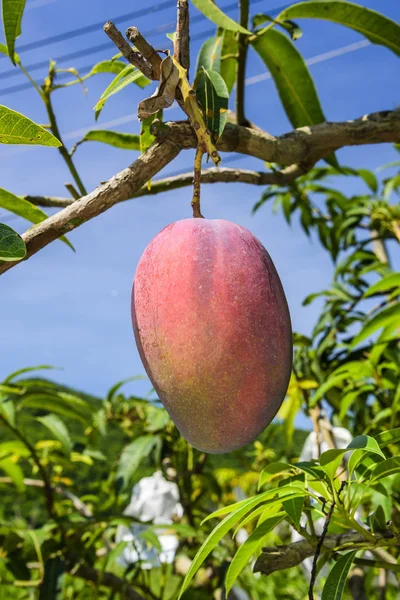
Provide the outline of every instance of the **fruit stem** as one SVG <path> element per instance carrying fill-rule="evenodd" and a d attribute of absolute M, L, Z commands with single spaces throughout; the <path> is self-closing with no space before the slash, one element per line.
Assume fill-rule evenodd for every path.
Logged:
<path fill-rule="evenodd" d="M 194 184 L 193 195 L 191 204 L 193 211 L 193 218 L 204 218 L 201 213 L 200 206 L 200 191 L 201 171 L 201 167 L 202 159 L 204 152 L 204 148 L 200 145 L 198 145 L 195 156 L 194 165 L 194 175 L 193 186 Z"/>

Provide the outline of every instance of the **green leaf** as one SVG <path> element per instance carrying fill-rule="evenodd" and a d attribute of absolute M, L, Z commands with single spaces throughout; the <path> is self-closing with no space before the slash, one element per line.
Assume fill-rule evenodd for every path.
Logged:
<path fill-rule="evenodd" d="M 400 428 L 395 428 L 397 429 L 393 429 L 386 431 L 384 431 L 374 437 L 380 447 L 381 448 L 385 447 L 390 444 L 400 442 Z"/>
<path fill-rule="evenodd" d="M 333 477 L 341 461 L 343 455 L 348 452 L 361 449 L 367 452 L 377 454 L 384 458 L 384 456 L 375 439 L 369 436 L 362 435 L 353 439 L 347 447 L 343 449 L 331 449 L 322 453 L 320 457 L 320 464 L 329 475 Z"/>
<path fill-rule="evenodd" d="M 23 457 L 30 456 L 30 451 L 22 441 L 18 440 L 13 440 L 0 443 L 0 458 L 8 458 L 12 456 Z"/>
<path fill-rule="evenodd" d="M 251 35 L 251 32 L 246 29 L 233 20 L 231 18 L 224 14 L 222 10 L 217 7 L 213 0 L 192 0 L 193 5 L 208 19 L 220 27 L 224 29 L 242 33 L 244 34 Z"/>
<path fill-rule="evenodd" d="M 100 98 L 94 107 L 96 121 L 107 100 L 112 96 L 131 83 L 135 83 L 143 88 L 151 82 L 137 69 L 131 65 L 127 65 L 113 80 L 102 94 Z"/>
<path fill-rule="evenodd" d="M 274 29 L 269 29 L 252 41 L 253 46 L 268 68 L 275 82 L 283 105 L 287 115 L 293 127 L 297 128 L 308 125 L 313 125 L 324 122 L 326 120 L 321 108 L 314 83 L 302 56 L 287 37 Z"/>
<path fill-rule="evenodd" d="M 30 408 L 42 410 L 64 416 L 73 418 L 81 421 L 87 425 L 92 419 L 92 413 L 88 404 L 83 400 L 75 396 L 62 392 L 56 394 L 44 393 L 31 393 L 26 395 L 18 404 L 18 408 Z"/>
<path fill-rule="evenodd" d="M 211 519 L 228 514 L 240 509 L 241 507 L 248 506 L 249 511 L 253 506 L 263 502 L 275 502 L 277 497 L 280 501 L 284 501 L 285 497 L 294 494 L 305 493 L 298 485 L 285 485 L 280 487 L 269 490 L 253 497 L 244 499 L 229 506 L 223 507 L 213 512 L 203 519 L 202 524 Z M 257 502 L 253 501 L 257 500 Z"/>
<path fill-rule="evenodd" d="M 60 441 L 67 455 L 70 455 L 73 446 L 71 438 L 67 428 L 63 421 L 57 416 L 53 414 L 51 414 L 41 417 L 37 417 L 36 420 L 40 422 L 54 435 L 56 439 Z"/>
<path fill-rule="evenodd" d="M 350 345 L 350 349 L 352 349 L 379 329 L 390 326 L 396 327 L 400 327 L 400 303 L 396 301 L 396 304 L 388 306 L 378 313 L 364 324 L 360 332 L 355 337 Z"/>
<path fill-rule="evenodd" d="M 16 38 L 20 36 L 21 32 L 21 23 L 26 0 L 2 0 L 2 15 L 5 37 L 9 55 L 14 65 L 16 65 L 15 57 L 14 56 L 15 42 Z"/>
<path fill-rule="evenodd" d="M 4 383 L 8 383 L 12 382 L 12 380 L 21 375 L 32 372 L 32 371 L 43 370 L 51 370 L 56 369 L 56 367 L 49 365 L 37 365 L 39 366 L 30 367 L 26 367 L 13 372 L 5 378 Z"/>
<path fill-rule="evenodd" d="M 380 504 L 370 518 L 370 523 L 371 529 L 374 533 L 387 530 L 385 511 Z"/>
<path fill-rule="evenodd" d="M 15 144 L 38 145 L 57 147 L 61 146 L 61 142 L 48 131 L 25 116 L 7 107 L 0 105 L 0 143 L 7 144 Z"/>
<path fill-rule="evenodd" d="M 10 458 L 0 459 L 0 470 L 4 471 L 11 479 L 17 488 L 18 492 L 24 492 L 25 488 L 24 479 L 24 475 L 22 470 L 20 466 L 11 459 Z"/>
<path fill-rule="evenodd" d="M 153 410 L 147 418 L 148 423 L 145 427 L 145 432 L 156 432 L 165 429 L 170 419 L 169 415 L 165 409 L 158 408 Z"/>
<path fill-rule="evenodd" d="M 154 547 L 158 552 L 162 552 L 163 551 L 161 543 L 157 535 L 152 529 L 148 528 L 141 532 L 140 531 L 139 537 L 146 541 L 150 546 L 150 547 Z"/>
<path fill-rule="evenodd" d="M 2 384 L 0 384 L 0 394 L 22 394 L 24 390 L 18 387 L 9 386 Z"/>
<path fill-rule="evenodd" d="M 112 73 L 116 75 L 120 73 L 126 68 L 126 64 L 124 62 L 116 60 L 104 60 L 94 65 L 89 73 L 85 78 L 96 74 L 105 73 Z"/>
<path fill-rule="evenodd" d="M 272 517 L 268 518 L 259 525 L 239 548 L 230 564 L 226 577 L 225 583 L 226 589 L 226 594 L 228 594 L 238 577 L 253 555 L 257 554 L 263 544 L 265 536 L 277 526 L 285 517 L 285 513 L 280 513 Z"/>
<path fill-rule="evenodd" d="M 117 383 L 113 386 L 110 389 L 107 394 L 107 400 L 112 403 L 115 399 L 117 393 L 120 389 L 123 386 L 127 383 L 133 381 L 141 380 L 146 379 L 145 376 L 140 375 L 136 375 L 122 380 Z"/>
<path fill-rule="evenodd" d="M 189 586 L 191 581 L 203 562 L 210 553 L 231 528 L 252 508 L 261 502 L 262 502 L 265 493 L 247 500 L 245 504 L 237 503 L 242 505 L 222 520 L 213 530 L 201 546 L 193 560 L 184 580 L 178 599 L 179 600 L 184 592 Z"/>
<path fill-rule="evenodd" d="M 122 484 L 126 485 L 129 481 L 139 466 L 140 462 L 146 457 L 148 457 L 155 446 L 160 443 L 160 437 L 151 435 L 149 436 L 139 436 L 131 443 L 124 448 L 121 454 L 119 461 L 116 475 L 116 479 Z"/>
<path fill-rule="evenodd" d="M 285 511 L 296 528 L 299 529 L 300 525 L 300 521 L 303 509 L 304 503 L 304 495 L 302 496 L 294 497 L 294 496 L 288 499 L 283 502 L 283 507 Z M 292 484 L 298 482 L 300 487 L 304 490 L 305 484 L 305 478 L 304 474 L 298 474 L 287 479 L 284 483 Z"/>
<path fill-rule="evenodd" d="M 327 20 L 346 26 L 355 30 L 363 35 L 373 43 L 385 46 L 400 56 L 400 26 L 395 22 L 381 14 L 373 10 L 368 9 L 354 3 L 342 1 L 316 1 L 310 0 L 293 5 L 281 12 L 276 20 L 283 20 L 289 18 L 315 18 Z"/>
<path fill-rule="evenodd" d="M 370 484 L 374 484 L 378 481 L 384 478 L 392 475 L 396 473 L 400 472 L 400 456 L 389 458 L 384 460 L 378 464 L 372 473 L 370 480 Z"/>
<path fill-rule="evenodd" d="M 297 24 L 292 21 L 281 21 L 274 19 L 268 15 L 260 13 L 254 16 L 252 21 L 253 23 L 253 28 L 255 28 L 266 22 L 271 22 L 279 26 L 289 33 L 292 40 L 296 40 L 300 38 L 303 34 L 302 30 Z"/>
<path fill-rule="evenodd" d="M 323 589 L 321 600 L 341 600 L 343 593 L 348 573 L 357 551 L 351 551 L 341 556 L 341 557 L 331 570 L 328 576 Z"/>
<path fill-rule="evenodd" d="M 243 527 L 260 515 L 261 520 L 273 516 L 279 512 L 284 504 L 298 499 L 303 500 L 306 493 L 303 485 L 303 489 L 295 487 L 290 488 L 295 491 L 289 491 L 289 493 L 285 493 L 282 497 L 272 498 L 264 502 L 259 506 L 253 510 L 241 520 L 234 532 L 233 537 L 235 537 L 239 529 Z"/>
<path fill-rule="evenodd" d="M 364 297 L 368 297 L 376 293 L 382 292 L 386 292 L 393 289 L 397 290 L 398 288 L 400 294 L 400 271 L 395 273 L 391 273 L 383 277 L 377 282 L 369 287 L 367 291 L 364 293 Z"/>
<path fill-rule="evenodd" d="M 344 381 L 344 380 L 349 378 L 349 373 L 343 373 L 335 376 L 331 376 L 317 389 L 315 393 L 312 397 L 310 401 L 310 407 L 313 407 L 331 388 L 336 387 Z"/>
<path fill-rule="evenodd" d="M 350 407 L 354 403 L 358 396 L 365 392 L 367 387 L 370 391 L 374 390 L 374 386 L 362 386 L 362 387 L 346 393 L 341 399 L 340 406 L 339 418 L 342 422 L 348 413 Z"/>
<path fill-rule="evenodd" d="M 303 461 L 305 462 L 300 462 L 294 463 L 290 466 L 297 468 L 313 478 L 317 480 L 321 480 L 322 481 L 326 478 L 325 473 L 321 467 L 317 464 L 313 462 Z"/>
<path fill-rule="evenodd" d="M 377 178 L 374 173 L 366 169 L 360 169 L 356 170 L 357 173 L 364 181 L 371 190 L 372 192 L 376 193 L 378 190 L 378 182 Z"/>
<path fill-rule="evenodd" d="M 228 112 L 228 107 L 229 93 L 224 80 L 221 75 L 215 71 L 203 69 L 198 74 L 196 78 L 196 95 L 204 113 L 207 127 L 212 132 L 215 142 L 220 137 L 224 129 L 227 120 Z"/>
<path fill-rule="evenodd" d="M 66 86 L 71 86 L 76 84 L 80 84 L 93 76 L 97 74 L 107 73 L 111 73 L 117 75 L 123 71 L 126 67 L 126 63 L 116 60 L 110 59 L 112 60 L 107 60 L 101 61 L 93 66 L 91 70 L 87 74 L 67 83 Z M 77 75 L 78 74 L 76 70 L 72 71 Z M 121 54 L 117 55 L 121 57 Z"/>
<path fill-rule="evenodd" d="M 158 113 L 150 115 L 149 117 L 142 119 L 141 124 L 140 143 L 140 147 L 142 154 L 149 148 L 154 141 L 155 137 L 151 132 L 151 126 L 155 119 L 162 119 L 162 111 L 159 111 Z"/>
<path fill-rule="evenodd" d="M 290 122 L 296 128 L 318 124 L 326 121 L 323 113 L 312 77 L 302 56 L 288 38 L 283 34 L 271 28 L 252 39 L 251 43 L 269 70 L 277 88 L 283 106 Z M 325 159 L 334 166 L 339 166 L 333 154 Z"/>
<path fill-rule="evenodd" d="M 273 462 L 266 466 L 261 472 L 259 476 L 258 486 L 258 490 L 267 482 L 269 482 L 275 475 L 292 470 L 292 465 L 282 462 Z"/>
<path fill-rule="evenodd" d="M 48 215 L 42 210 L 23 198 L 19 197 L 4 189 L 0 188 L 0 207 L 9 211 L 35 224 L 39 223 L 48 218 Z M 60 240 L 67 244 L 72 249 L 74 249 L 72 245 L 64 235 Z"/>
<path fill-rule="evenodd" d="M 282 499 L 272 500 L 265 502 L 253 510 L 240 521 L 236 527 L 233 533 L 232 537 L 235 538 L 239 531 L 243 528 L 249 523 L 259 517 L 259 522 L 261 522 L 266 518 L 272 517 L 281 511 L 282 505 Z"/>
<path fill-rule="evenodd" d="M 135 150 L 140 151 L 140 136 L 136 134 L 132 134 L 113 131 L 96 129 L 87 132 L 83 138 L 77 143 L 71 151 L 72 155 L 80 145 L 85 142 L 92 141 L 101 142 L 112 146 L 118 148 L 129 150 Z"/>
<path fill-rule="evenodd" d="M 230 94 L 236 81 L 237 76 L 238 58 L 237 60 L 238 52 L 238 42 L 236 34 L 233 32 L 228 30 L 224 30 L 222 36 L 223 38 L 221 54 L 220 73 L 225 82 L 227 89 Z"/>
<path fill-rule="evenodd" d="M 202 72 L 202 68 L 208 70 L 213 70 L 219 73 L 220 72 L 221 56 L 222 42 L 223 38 L 220 36 L 208 38 L 201 47 L 198 54 L 196 66 L 196 75 Z"/>
<path fill-rule="evenodd" d="M 15 426 L 15 405 L 13 401 L 9 400 L 1 400 L 1 397 L 0 400 L 0 413 L 11 425 Z"/>
<path fill-rule="evenodd" d="M 39 600 L 60 600 L 64 597 L 65 565 L 64 560 L 60 555 L 55 557 L 46 559 L 44 566 L 44 577 L 39 589 Z"/>
<path fill-rule="evenodd" d="M 302 395 L 297 386 L 292 391 L 290 386 L 286 397 L 277 414 L 277 419 L 283 419 L 283 428 L 287 449 L 290 450 L 292 445 L 294 430 L 294 424 L 296 416 L 301 407 L 302 401 Z"/>
<path fill-rule="evenodd" d="M 0 260 L 7 261 L 15 261 L 23 259 L 26 254 L 26 248 L 25 243 L 18 233 L 8 226 L 0 223 Z"/>
<path fill-rule="evenodd" d="M 8 48 L 3 44 L 0 43 L 0 52 L 6 56 L 9 56 Z M 14 54 L 14 64 L 18 64 L 20 63 L 20 59 L 18 54 L 15 51 Z"/>
<path fill-rule="evenodd" d="M 350 476 L 356 471 L 364 476 L 364 474 L 368 471 L 370 472 L 377 464 L 383 460 L 382 456 L 375 454 L 367 454 L 361 449 L 354 451 L 349 458 L 347 465 L 347 469 Z"/>
<path fill-rule="evenodd" d="M 125 549 L 129 542 L 125 541 L 121 541 L 116 543 L 112 549 L 105 555 L 103 563 L 101 569 L 100 573 L 102 578 L 106 570 L 111 570 L 115 562 Z"/>

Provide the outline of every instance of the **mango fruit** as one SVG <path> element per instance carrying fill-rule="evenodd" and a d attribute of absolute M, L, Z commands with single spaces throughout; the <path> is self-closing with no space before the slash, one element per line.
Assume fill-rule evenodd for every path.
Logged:
<path fill-rule="evenodd" d="M 226 453 L 239 448 L 254 440 L 272 420 L 284 399 L 292 368 L 292 336 L 289 310 L 280 280 L 271 258 L 260 242 L 250 231 L 228 220 L 183 219 L 167 226 L 149 243 L 140 260 L 135 274 L 132 293 L 132 321 L 137 346 L 145 369 L 160 399 L 184 438 L 197 449 L 210 453 Z"/>

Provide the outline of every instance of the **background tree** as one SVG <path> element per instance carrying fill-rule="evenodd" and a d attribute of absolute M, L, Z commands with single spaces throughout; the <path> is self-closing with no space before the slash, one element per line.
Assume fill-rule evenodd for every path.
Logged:
<path fill-rule="evenodd" d="M 399 274 L 393 271 L 388 248 L 399 241 L 400 212 L 394 201 L 399 187 L 398 160 L 389 165 L 391 176 L 378 178 L 371 170 L 345 168 L 334 153 L 343 146 L 397 142 L 400 137 L 400 111 L 379 112 L 344 123 L 326 123 L 308 67 L 294 45 L 302 30 L 293 19 L 324 18 L 362 32 L 370 41 L 400 55 L 400 26 L 381 15 L 351 2 L 304 2 L 284 8 L 278 15 L 250 14 L 248 2 L 240 3 L 240 22 L 235 22 L 210 1 L 198 0 L 192 3 L 216 25 L 216 33 L 201 46 L 192 87 L 187 78 L 189 63 L 188 3 L 180 0 L 173 51 L 157 52 L 134 26 L 126 31 L 133 48 L 110 21 L 103 27 L 121 53 L 96 65 L 83 77 L 74 69 L 58 69 L 53 60 L 43 84 L 32 82 L 44 103 L 50 123 L 44 128 L 4 106 L 0 112 L 0 141 L 4 143 L 43 143 L 57 147 L 75 182 L 67 185 L 71 198 L 19 195 L 0 189 L 0 206 L 36 224 L 20 237 L 6 225 L 0 226 L 1 272 L 5 272 L 59 238 L 70 245 L 65 235 L 119 202 L 193 184 L 192 215 L 201 218 L 200 183 L 243 182 L 266 187 L 254 211 L 271 199 L 289 222 L 298 217 L 306 235 L 316 238 L 335 264 L 334 280 L 328 289 L 305 298 L 307 304 L 320 297 L 325 301 L 311 337 L 294 333 L 295 356 L 292 380 L 277 422 L 247 449 L 218 458 L 196 452 L 180 437 L 157 401 L 123 396 L 118 383 L 103 400 L 21 371 L 8 376 L 0 386 L 0 466 L 6 491 L 0 534 L 2 560 L 0 593 L 17 598 L 90 597 L 161 598 L 207 598 L 236 584 L 253 598 L 312 598 L 324 584 L 322 598 L 359 597 L 395 598 L 398 593 L 399 500 L 398 415 L 400 408 L 399 381 Z M 184 513 L 179 522 L 167 527 L 179 536 L 178 555 L 193 558 L 190 568 L 177 561 L 147 570 L 142 559 L 126 568 L 117 561 L 125 542 L 116 543 L 116 528 L 138 520 L 121 514 L 129 501 L 131 485 L 157 470 L 177 486 Z M 58 89 L 81 84 L 101 71 L 116 75 L 95 106 L 96 118 L 110 97 L 131 83 L 144 87 L 152 80 L 159 81 L 157 93 L 139 104 L 141 135 L 94 129 L 69 151 L 62 141 L 52 99 Z M 244 86 L 247 54 L 255 50 L 267 65 L 294 131 L 276 138 L 254 125 L 246 115 Z M 138 160 L 88 194 L 75 164 L 75 150 L 91 140 L 142 152 Z M 31 79 L 14 48 L 26 2 L 2 0 L 6 45 L 0 48 Z M 329 447 L 314 461 L 298 461 L 305 433 L 295 429 L 295 418 L 300 410 L 311 418 L 318 447 Z M 151 181 L 160 170 L 187 148 L 196 148 L 194 172 Z M 263 160 L 267 169 L 255 171 L 220 167 L 220 153 L 234 151 Z M 345 426 L 354 436 L 343 464 L 344 450 L 335 447 L 334 425 Z M 160 553 L 160 528 L 145 522 L 141 535 L 145 543 Z M 351 196 L 333 187 L 336 178 L 358 177 L 361 191 Z M 190 120 L 164 122 L 162 112 L 176 100 Z M 311 577 L 306 578 L 297 566 L 307 557 L 314 557 Z M 244 543 L 225 535 L 234 527 L 246 534 Z M 236 81 L 235 113 L 228 111 L 228 99 Z M 200 171 L 203 154 L 208 154 L 216 166 Z M 61 208 L 49 217 L 39 206 Z M 225 517 L 213 529 L 207 521 L 212 517 Z M 304 539 L 291 544 L 293 529 Z M 330 575 L 316 576 L 327 563 Z M 258 579 L 251 573 L 255 556 L 254 570 L 266 575 Z M 350 571 L 350 591 L 343 588 Z M 16 488 L 22 504 L 15 504 Z M 72 79 L 60 84 L 65 73 Z"/>

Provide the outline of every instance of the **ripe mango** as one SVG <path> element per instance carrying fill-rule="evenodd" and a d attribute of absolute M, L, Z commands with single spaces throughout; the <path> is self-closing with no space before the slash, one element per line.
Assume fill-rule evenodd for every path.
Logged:
<path fill-rule="evenodd" d="M 244 228 L 226 220 L 210 220 L 197 218 L 181 220 L 166 227 L 147 246 L 137 267 L 132 290 L 132 319 L 136 343 L 146 371 L 160 399 L 183 436 L 197 449 L 210 453 L 226 453 L 241 447 L 255 439 L 275 416 L 285 396 L 292 367 L 292 337 L 289 311 L 279 276 L 267 251 L 253 234 Z"/>

